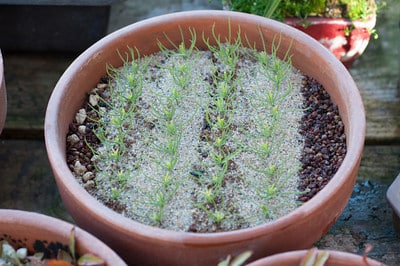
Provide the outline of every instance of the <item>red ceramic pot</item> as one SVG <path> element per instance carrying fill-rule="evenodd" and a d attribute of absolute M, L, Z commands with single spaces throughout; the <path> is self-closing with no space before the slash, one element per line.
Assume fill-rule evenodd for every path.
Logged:
<path fill-rule="evenodd" d="M 296 18 L 288 18 L 284 20 L 285 23 L 298 29 L 306 33 L 311 36 L 322 44 L 328 49 L 348 68 L 350 68 L 356 59 L 358 57 L 364 52 L 369 42 L 372 30 L 375 26 L 376 20 L 376 16 L 371 16 L 368 20 L 362 21 L 363 20 L 352 21 L 348 19 L 337 19 L 318 17 L 311 17 L 304 20 Z"/>
<path fill-rule="evenodd" d="M 0 135 L 3 129 L 6 117 L 7 109 L 6 89 L 5 85 L 4 70 L 3 60 L 2 55 L 0 50 Z"/>
<path fill-rule="evenodd" d="M 131 265 L 215 265 L 229 254 L 236 255 L 247 250 L 254 251 L 252 259 L 256 259 L 280 252 L 308 248 L 325 233 L 341 214 L 352 192 L 356 178 L 364 144 L 365 132 L 365 114 L 360 95 L 355 83 L 346 68 L 326 49 L 314 39 L 298 30 L 283 23 L 253 15 L 236 12 L 213 10 L 180 12 L 147 19 L 125 27 L 105 37 L 89 48 L 72 63 L 59 80 L 49 100 L 45 121 L 45 133 L 46 147 L 58 188 L 64 203 L 78 225 L 94 234 L 118 252 Z M 128 51 L 128 47 L 137 47 L 142 57 L 159 51 L 158 40 L 169 45 L 169 40 L 175 43 L 190 39 L 192 30 L 196 31 L 199 36 L 213 40 L 213 34 L 225 39 L 236 34 L 240 28 L 243 40 L 270 53 L 273 42 L 280 37 L 280 46 L 276 53 L 280 58 L 284 57 L 289 49 L 293 64 L 297 69 L 319 81 L 325 88 L 337 105 L 345 126 L 347 153 L 341 166 L 327 186 L 309 201 L 292 212 L 274 221 L 251 228 L 227 232 L 211 233 L 199 233 L 177 232 L 141 224 L 112 211 L 94 198 L 76 181 L 66 162 L 66 137 L 69 126 L 87 94 L 106 73 L 106 66 L 110 64 L 115 67 L 123 65 L 120 55 Z M 197 38 L 197 47 L 205 49 L 203 38 Z"/>
<path fill-rule="evenodd" d="M 64 221 L 44 215 L 32 212 L 13 210 L 0 209 L 0 240 L 6 240 L 16 248 L 24 247 L 28 248 L 29 253 L 42 252 L 46 255 L 51 256 L 55 256 L 59 248 L 63 248 L 68 252 L 68 248 L 71 230 L 74 226 Z M 75 248 L 78 255 L 82 255 L 86 253 L 91 253 L 103 259 L 108 266 L 123 266 L 127 264 L 112 250 L 97 238 L 77 227 L 75 227 Z"/>
<path fill-rule="evenodd" d="M 329 257 L 324 266 L 384 266 L 384 264 L 372 259 L 367 258 L 363 258 L 363 256 L 353 254 L 339 251 L 334 251 L 328 250 L 329 254 Z M 256 261 L 247 265 L 248 266 L 298 266 L 308 251 L 309 250 L 303 250 L 299 251 L 294 251 L 282 253 L 267 257 Z M 322 250 L 317 251 L 322 253 Z"/>

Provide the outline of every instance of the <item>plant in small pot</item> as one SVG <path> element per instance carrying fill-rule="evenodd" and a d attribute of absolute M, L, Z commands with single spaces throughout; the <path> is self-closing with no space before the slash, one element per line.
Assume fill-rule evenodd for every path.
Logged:
<path fill-rule="evenodd" d="M 6 91 L 4 73 L 4 68 L 2 55 L 0 50 L 0 135 L 1 133 L 5 122 L 7 110 L 7 102 Z"/>
<path fill-rule="evenodd" d="M 330 250 L 317 250 L 316 248 L 312 248 L 308 250 L 303 250 L 286 252 L 267 257 L 248 264 L 248 266 L 304 266 L 308 265 L 313 266 L 318 266 L 316 265 L 325 266 L 383 266 L 384 264 L 372 259 L 367 258 L 366 254 L 362 255 L 358 255 L 350 253 L 340 251 Z"/>
<path fill-rule="evenodd" d="M 96 43 L 77 58 L 59 80 L 48 104 L 45 126 L 46 148 L 62 199 L 77 224 L 99 237 L 125 258 L 130 265 L 212 265 L 225 258 L 227 254 L 235 255 L 247 250 L 253 250 L 252 260 L 282 251 L 307 248 L 324 234 L 339 216 L 352 192 L 361 156 L 365 134 L 365 120 L 362 102 L 354 82 L 346 69 L 330 52 L 309 36 L 282 23 L 253 15 L 227 11 L 190 11 L 165 15 L 138 22 L 113 33 Z M 296 136 L 304 107 L 299 101 L 299 87 L 307 87 L 309 108 L 320 106 L 321 110 L 310 112 L 307 121 L 317 118 L 317 124 L 309 123 L 313 131 L 306 133 L 308 141 Z M 284 146 L 303 147 L 303 142 L 310 144 L 307 158 L 316 158 L 312 165 L 327 165 L 313 173 L 313 167 L 300 169 L 298 150 L 286 150 Z M 327 145 L 336 128 L 343 131 L 333 143 L 342 142 L 346 145 L 332 152 L 312 140 L 314 135 Z M 326 129 L 321 124 L 323 117 L 338 119 Z M 303 173 L 304 180 L 292 179 L 298 171 Z M 131 190 L 131 196 L 123 197 L 124 190 Z M 329 182 L 321 176 L 331 173 Z M 257 82 L 251 82 L 258 71 Z M 324 92 L 322 98 L 313 94 Z M 273 156 L 284 160 L 274 162 Z M 238 205 L 248 199 L 248 205 Z M 291 183 L 293 189 L 284 190 Z M 274 201 L 281 196 L 284 201 Z M 170 225 L 165 222 L 172 217 Z M 302 197 L 307 202 L 300 204 Z M 287 213 L 278 213 L 285 208 Z M 303 187 L 298 193 L 297 186 Z"/>
<path fill-rule="evenodd" d="M 71 265 L 90 265 L 94 266 L 117 265 L 126 265 L 124 261 L 112 250 L 97 238 L 83 230 L 73 225 L 61 220 L 41 214 L 25 211 L 5 209 L 0 209 L 0 265 L 62 265 L 66 266 Z"/>
<path fill-rule="evenodd" d="M 279 20 L 300 30 L 308 34 L 317 40 L 331 51 L 347 68 L 351 67 L 355 60 L 363 53 L 367 46 L 370 39 L 371 33 L 376 39 L 377 35 L 375 32 L 376 14 L 377 7 L 374 0 L 315 0 L 311 1 L 299 0 L 282 0 L 268 1 L 224 0 L 221 2 L 231 10 L 245 12 L 263 16 Z"/>

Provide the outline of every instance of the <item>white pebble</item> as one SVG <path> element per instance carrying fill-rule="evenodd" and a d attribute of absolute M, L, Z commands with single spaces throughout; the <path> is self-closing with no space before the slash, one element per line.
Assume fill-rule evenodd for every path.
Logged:
<path fill-rule="evenodd" d="M 99 83 L 98 85 L 97 83 L 97 88 L 100 89 L 104 89 L 108 87 L 108 84 L 103 83 Z"/>
<path fill-rule="evenodd" d="M 96 95 L 91 94 L 89 97 L 89 102 L 93 107 L 97 106 L 98 102 L 98 96 Z"/>
<path fill-rule="evenodd" d="M 27 253 L 27 248 L 19 248 L 16 252 L 17 257 L 22 260 L 23 260 L 27 257 L 28 251 Z"/>
<path fill-rule="evenodd" d="M 86 182 L 83 186 L 85 189 L 90 189 L 95 187 L 95 182 L 92 180 L 90 180 Z"/>
<path fill-rule="evenodd" d="M 75 144 L 79 142 L 80 141 L 79 137 L 75 134 L 73 134 L 67 137 L 67 142 L 71 144 Z"/>
<path fill-rule="evenodd" d="M 82 108 L 82 109 L 79 110 L 75 117 L 78 124 L 83 124 L 87 116 L 86 111 L 86 110 Z"/>
<path fill-rule="evenodd" d="M 82 125 L 78 127 L 78 130 L 81 134 L 85 134 L 86 132 L 86 126 L 84 125 Z"/>
<path fill-rule="evenodd" d="M 87 170 L 87 168 L 81 164 L 79 160 L 78 159 L 75 163 L 74 168 L 73 166 L 75 174 L 80 175 L 78 176 L 82 176 Z"/>
<path fill-rule="evenodd" d="M 95 176 L 94 173 L 89 171 L 90 172 L 87 172 L 83 175 L 82 180 L 82 181 L 86 183 L 87 182 L 90 180 L 94 179 Z"/>

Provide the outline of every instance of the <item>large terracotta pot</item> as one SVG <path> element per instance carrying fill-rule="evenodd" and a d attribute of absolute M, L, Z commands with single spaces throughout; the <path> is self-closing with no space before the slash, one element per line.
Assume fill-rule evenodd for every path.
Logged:
<path fill-rule="evenodd" d="M 254 252 L 252 260 L 283 251 L 307 248 L 324 235 L 342 212 L 352 192 L 361 158 L 365 135 L 365 121 L 363 105 L 355 83 L 346 69 L 331 53 L 315 40 L 303 33 L 282 23 L 248 14 L 225 11 L 215 11 L 208 10 L 175 13 L 152 18 L 130 25 L 107 36 L 89 48 L 74 61 L 61 77 L 54 90 L 49 102 L 45 122 L 45 138 L 48 155 L 62 199 L 77 224 L 94 234 L 120 253 L 123 258 L 131 265 L 214 265 L 229 254 L 234 255 L 250 249 Z M 260 31 L 265 41 L 265 47 L 268 52 L 274 39 L 281 38 L 278 56 L 283 57 L 290 47 L 294 66 L 323 84 L 333 100 L 337 104 L 344 123 L 348 150 L 342 165 L 328 185 L 311 200 L 287 215 L 272 222 L 251 228 L 234 231 L 217 233 L 197 233 L 175 232 L 140 224 L 114 212 L 103 205 L 88 193 L 75 179 L 66 163 L 66 134 L 76 112 L 80 108 L 86 93 L 92 89 L 106 72 L 106 65 L 110 64 L 116 67 L 122 65 L 119 54 L 127 51 L 127 47 L 137 47 L 142 56 L 159 51 L 157 39 L 169 44 L 165 36 L 176 43 L 182 41 L 181 30 L 185 40 L 190 40 L 190 29 L 195 30 L 199 36 L 211 37 L 214 25 L 216 34 L 224 38 L 240 28 L 241 34 L 246 35 L 250 43 L 256 42 L 258 49 L 262 49 Z M 196 39 L 198 47 L 205 48 L 201 37 Z"/>
<path fill-rule="evenodd" d="M 350 68 L 354 62 L 365 50 L 369 42 L 372 30 L 375 26 L 376 20 L 376 16 L 372 16 L 367 20 L 363 21 L 363 20 L 352 21 L 348 19 L 337 19 L 318 17 L 310 17 L 304 20 L 296 18 L 287 18 L 284 22 L 306 33 L 316 39 L 335 55 L 347 68 Z"/>
<path fill-rule="evenodd" d="M 0 209 L 0 239 L 4 239 L 15 248 L 24 247 L 28 248 L 30 253 L 41 252 L 48 256 L 56 256 L 59 248 L 67 249 L 69 244 L 71 230 L 74 226 L 64 221 L 38 213 L 16 210 L 12 210 Z M 112 250 L 97 238 L 75 226 L 75 248 L 78 255 L 82 255 L 86 253 L 91 253 L 103 259 L 108 266 L 122 266 L 127 264 Z"/>
<path fill-rule="evenodd" d="M 384 264 L 372 259 L 366 258 L 364 260 L 363 256 L 353 254 L 339 251 L 334 251 L 328 250 L 329 254 L 329 258 L 324 265 L 327 266 L 383 266 Z M 248 266 L 298 266 L 306 254 L 308 250 L 303 250 L 299 251 L 294 251 L 277 254 L 272 256 L 261 259 L 247 265 Z M 321 250 L 317 252 L 323 252 Z"/>
<path fill-rule="evenodd" d="M 4 73 L 4 68 L 2 55 L 0 50 L 0 135 L 1 133 L 5 122 L 7 110 L 7 104 L 6 91 Z"/>

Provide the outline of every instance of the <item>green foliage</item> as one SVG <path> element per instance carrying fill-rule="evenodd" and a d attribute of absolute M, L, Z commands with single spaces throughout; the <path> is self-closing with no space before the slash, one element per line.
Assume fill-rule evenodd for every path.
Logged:
<path fill-rule="evenodd" d="M 229 7 L 230 10 L 254 14 L 275 19 L 282 20 L 287 17 L 306 18 L 310 16 L 324 16 L 329 8 L 334 7 L 343 7 L 345 12 L 341 12 L 340 15 L 353 20 L 360 19 L 365 19 L 376 11 L 376 7 L 373 0 L 274 0 L 270 1 L 260 0 L 222 0 L 222 4 Z"/>
<path fill-rule="evenodd" d="M 224 0 L 222 1 L 223 5 L 228 5 L 231 10 L 254 14 L 266 17 L 273 18 L 277 18 L 278 16 L 279 9 L 278 8 L 280 4 L 281 0 L 270 0 L 272 1 L 258 0 L 251 1 L 245 0 Z"/>
<path fill-rule="evenodd" d="M 326 0 L 283 0 L 279 8 L 281 12 L 278 16 L 282 18 L 287 17 L 294 17 L 307 18 L 305 17 L 321 14 L 325 11 L 325 4 Z"/>
<path fill-rule="evenodd" d="M 374 1 L 372 0 L 341 0 L 341 4 L 342 3 L 346 5 L 346 16 L 349 18 L 354 20 L 359 19 L 364 20 L 368 18 L 370 16 L 376 11 L 376 7 Z"/>

